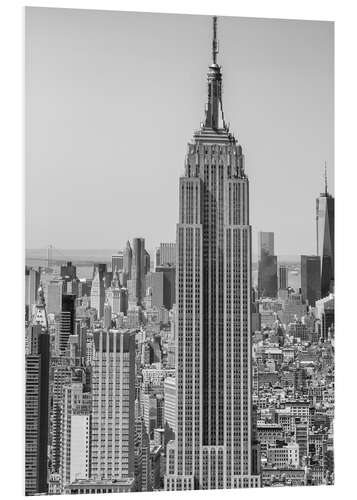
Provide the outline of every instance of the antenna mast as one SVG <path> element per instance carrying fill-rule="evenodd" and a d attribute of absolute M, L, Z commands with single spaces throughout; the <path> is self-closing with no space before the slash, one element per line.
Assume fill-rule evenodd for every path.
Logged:
<path fill-rule="evenodd" d="M 217 30 L 217 16 L 214 16 L 213 19 L 213 31 L 212 50 L 212 54 L 213 64 L 216 64 L 216 57 L 218 53 L 218 49 Z"/>

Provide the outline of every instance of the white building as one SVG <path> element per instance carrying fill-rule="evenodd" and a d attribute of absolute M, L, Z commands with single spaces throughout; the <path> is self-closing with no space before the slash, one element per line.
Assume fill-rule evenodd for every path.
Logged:
<path fill-rule="evenodd" d="M 92 384 L 92 418 L 91 441 L 92 448 L 91 463 L 91 477 L 99 479 L 115 479 L 133 477 L 134 473 L 135 392 L 135 334 L 127 330 L 98 330 L 93 333 L 94 346 Z"/>

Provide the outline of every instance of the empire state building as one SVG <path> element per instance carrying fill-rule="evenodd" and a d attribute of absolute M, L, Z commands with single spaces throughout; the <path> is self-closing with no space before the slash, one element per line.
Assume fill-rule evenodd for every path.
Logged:
<path fill-rule="evenodd" d="M 177 422 L 175 439 L 167 445 L 166 490 L 216 489 L 260 486 L 260 477 L 255 470 L 252 444 L 251 355 L 251 229 L 249 223 L 249 182 L 244 170 L 244 159 L 241 147 L 231 133 L 224 119 L 222 103 L 222 73 L 217 61 L 218 45 L 216 33 L 217 19 L 213 18 L 212 62 L 208 71 L 208 96 L 204 121 L 188 146 L 185 164 L 185 173 L 179 184 L 179 222 L 177 226 L 177 263 L 176 300 L 177 304 L 176 351 Z"/>

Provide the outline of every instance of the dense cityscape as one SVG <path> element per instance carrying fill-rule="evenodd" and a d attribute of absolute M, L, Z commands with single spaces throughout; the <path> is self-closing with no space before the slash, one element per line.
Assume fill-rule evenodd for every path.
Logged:
<path fill-rule="evenodd" d="M 328 190 L 326 173 L 324 191 L 316 196 L 316 255 L 301 255 L 299 263 L 289 263 L 275 254 L 275 233 L 258 231 L 257 283 L 252 278 L 252 230 L 249 220 L 249 187 L 243 151 L 224 119 L 221 95 L 222 71 L 218 64 L 217 19 L 213 19 L 212 60 L 207 77 L 208 92 L 205 118 L 188 145 L 183 176 L 179 179 L 179 218 L 175 242 L 163 242 L 149 255 L 144 237 L 136 236 L 112 256 L 110 262 L 93 262 L 89 276 L 78 277 L 81 260 L 61 262 L 49 251 L 45 265 L 25 267 L 25 352 L 26 376 L 25 421 L 25 495 L 235 488 L 334 484 L 334 199 Z M 302 276 L 300 286 L 291 285 L 293 274 Z"/>

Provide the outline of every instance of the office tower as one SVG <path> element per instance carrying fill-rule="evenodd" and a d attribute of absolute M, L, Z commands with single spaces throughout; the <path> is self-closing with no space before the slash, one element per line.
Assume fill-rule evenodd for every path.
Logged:
<path fill-rule="evenodd" d="M 327 185 L 326 168 L 325 171 L 325 190 L 316 201 L 316 223 L 317 245 L 317 253 L 320 257 L 321 273 L 321 297 L 326 297 L 329 293 L 334 291 L 334 199 L 332 195 L 328 193 Z"/>
<path fill-rule="evenodd" d="M 175 266 L 176 264 L 176 243 L 160 243 L 160 248 L 159 253 L 160 257 L 159 264 L 156 265 L 165 266 Z"/>
<path fill-rule="evenodd" d="M 108 331 L 98 330 L 93 332 L 94 352 L 92 380 L 92 420 L 91 443 L 92 448 L 91 465 L 92 478 L 113 479 L 134 477 L 134 442 L 135 420 L 134 412 L 135 396 L 135 334 L 129 331 L 112 330 Z M 110 376 L 111 384 L 107 383 Z"/>
<path fill-rule="evenodd" d="M 25 357 L 25 371 L 26 375 L 25 390 L 25 495 L 31 495 L 48 492 L 47 475 L 48 422 L 49 404 L 49 373 L 50 345 L 43 291 L 41 287 L 39 294 L 34 319 L 37 321 L 29 326 L 29 335 L 28 352 Z"/>
<path fill-rule="evenodd" d="M 29 317 L 33 316 L 32 315 L 32 310 L 37 301 L 37 293 L 39 288 L 40 282 L 40 271 L 30 268 L 26 279 L 27 283 L 27 291 L 26 295 L 27 297 L 27 301 L 26 305 L 28 306 L 29 313 Z"/>
<path fill-rule="evenodd" d="M 111 328 L 112 320 L 112 309 L 111 305 L 107 302 L 104 306 L 104 328 L 107 329 Z"/>
<path fill-rule="evenodd" d="M 52 462 L 51 471 L 54 473 L 60 473 L 61 442 L 61 421 L 63 398 L 63 388 L 65 385 L 70 383 L 71 375 L 69 364 L 69 360 L 63 356 L 58 358 L 51 358 L 51 373 L 53 373 L 52 392 L 51 430 L 52 441 L 51 452 L 51 464 Z"/>
<path fill-rule="evenodd" d="M 150 258 L 150 254 L 148 253 L 146 249 L 145 248 L 144 255 L 144 274 L 148 274 L 146 273 L 150 272 L 151 266 Z"/>
<path fill-rule="evenodd" d="M 258 238 L 258 292 L 260 297 L 277 297 L 277 258 L 274 254 L 274 233 L 270 232 L 266 232 L 258 231 Z"/>
<path fill-rule="evenodd" d="M 46 297 L 47 311 L 48 313 L 59 314 L 61 310 L 62 306 L 62 292 L 63 284 L 61 280 L 52 280 L 47 283 L 47 292 Z"/>
<path fill-rule="evenodd" d="M 286 265 L 281 264 L 279 267 L 279 289 L 282 290 L 286 290 L 288 287 L 288 269 Z"/>
<path fill-rule="evenodd" d="M 91 403 L 91 394 L 85 391 L 82 379 L 83 373 L 79 370 L 73 377 L 71 383 L 63 387 L 63 406 L 61 422 L 61 469 L 60 467 L 62 491 L 71 483 L 79 479 L 88 479 L 90 476 L 90 425 Z"/>
<path fill-rule="evenodd" d="M 113 314 L 118 314 L 124 311 L 123 307 L 124 307 L 121 303 L 121 299 L 123 295 L 120 290 L 122 290 L 119 277 L 118 268 L 115 268 L 111 285 L 106 291 L 106 297 L 108 302 L 111 306 Z"/>
<path fill-rule="evenodd" d="M 75 322 L 75 334 L 78 338 L 78 342 L 79 358 L 81 359 L 82 363 L 83 364 L 84 364 L 86 357 L 87 334 L 88 328 L 86 322 L 80 319 L 76 319 Z"/>
<path fill-rule="evenodd" d="M 119 252 L 116 254 L 112 255 L 112 271 L 113 273 L 116 269 L 119 273 L 120 272 L 124 270 L 124 254 L 123 252 Z"/>
<path fill-rule="evenodd" d="M 71 264 L 73 263 L 69 261 L 65 264 L 67 265 L 62 265 L 60 269 L 60 274 L 62 278 L 66 278 L 67 279 L 72 280 L 76 279 L 77 275 L 76 274 L 76 266 Z"/>
<path fill-rule="evenodd" d="M 62 307 L 60 315 L 59 343 L 59 351 L 61 356 L 66 355 L 66 351 L 68 343 L 69 336 L 75 334 L 75 303 L 76 295 L 62 295 Z"/>
<path fill-rule="evenodd" d="M 131 278 L 132 264 L 133 252 L 129 241 L 127 241 L 126 246 L 124 252 L 124 259 L 123 266 L 124 264 L 123 281 L 123 286 L 126 286 L 128 280 L 132 279 Z"/>
<path fill-rule="evenodd" d="M 141 305 L 144 294 L 145 288 L 145 279 L 147 259 L 145 251 L 145 242 L 144 238 L 133 238 L 132 256 L 131 279 L 133 283 L 133 294 L 131 297 L 129 291 L 129 300 L 138 305 Z"/>
<path fill-rule="evenodd" d="M 301 288 L 302 300 L 306 302 L 313 307 L 315 306 L 315 302 L 321 298 L 321 281 L 320 270 L 321 272 L 320 257 L 318 256 L 311 256 L 301 255 Z"/>
<path fill-rule="evenodd" d="M 251 360 L 251 230 L 249 223 L 249 191 L 242 150 L 224 120 L 221 98 L 221 69 L 217 62 L 216 18 L 214 18 L 213 61 L 208 70 L 208 100 L 204 121 L 188 146 L 185 164 L 185 175 L 179 179 L 179 222 L 177 226 L 177 276 L 176 280 L 177 334 L 176 380 L 177 386 L 177 430 L 174 444 L 168 444 L 165 488 L 169 490 L 229 488 L 259 486 L 261 478 L 252 475 L 252 445 L 251 422 L 252 417 Z"/>
<path fill-rule="evenodd" d="M 145 277 L 145 282 L 146 296 L 150 289 L 151 302 L 150 307 L 162 307 L 164 304 L 164 274 L 157 272 L 148 272 Z"/>
<path fill-rule="evenodd" d="M 104 310 L 105 294 L 105 275 L 107 271 L 106 264 L 95 264 L 94 269 L 94 275 L 91 288 L 91 307 L 96 309 L 97 313 L 99 319 L 103 317 Z"/>
<path fill-rule="evenodd" d="M 160 266 L 160 247 L 157 247 L 155 250 L 155 269 L 158 266 Z"/>
<path fill-rule="evenodd" d="M 270 255 L 274 255 L 274 233 L 272 232 L 267 232 L 259 231 L 258 234 L 258 260 L 262 260 L 265 256 Z"/>
<path fill-rule="evenodd" d="M 163 273 L 163 305 L 167 310 L 171 310 L 175 303 L 176 273 L 176 268 L 171 266 L 157 266 L 156 269 L 156 273 Z"/>

